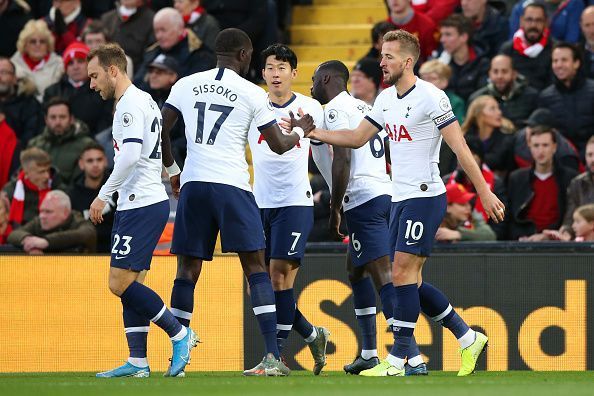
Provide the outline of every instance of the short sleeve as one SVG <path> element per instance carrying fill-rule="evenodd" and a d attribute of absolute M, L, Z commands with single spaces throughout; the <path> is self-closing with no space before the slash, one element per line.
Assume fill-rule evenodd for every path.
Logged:
<path fill-rule="evenodd" d="M 323 127 L 324 125 L 324 110 L 322 106 L 318 101 L 314 99 L 313 101 L 313 105 L 311 109 L 311 115 L 314 121 L 315 126 L 319 128 Z"/>
<path fill-rule="evenodd" d="M 123 144 L 133 142 L 142 144 L 145 130 L 145 115 L 141 108 L 136 104 L 130 103 L 123 107 L 118 114 L 120 124 L 123 138 Z"/>
<path fill-rule="evenodd" d="M 272 105 L 267 95 L 263 89 L 258 88 L 253 91 L 253 97 L 251 101 L 253 107 L 254 113 L 254 118 L 255 124 L 260 132 L 265 129 L 277 123 L 273 110 Z"/>
<path fill-rule="evenodd" d="M 324 111 L 325 119 L 325 123 L 326 129 L 331 130 L 350 129 L 349 114 L 345 111 L 334 106 L 332 107 L 326 107 Z"/>
<path fill-rule="evenodd" d="M 430 99 L 426 102 L 428 107 L 427 112 L 434 123 L 440 130 L 455 121 L 456 121 L 456 116 L 454 115 L 450 101 L 446 94 L 440 90 L 436 90 L 438 91 L 430 95 Z"/>
<path fill-rule="evenodd" d="M 376 99 L 372 108 L 367 114 L 364 118 L 368 120 L 372 124 L 380 131 L 384 128 L 385 123 L 384 118 L 384 110 L 383 99 L 386 95 L 381 94 L 386 91 L 383 91 Z"/>

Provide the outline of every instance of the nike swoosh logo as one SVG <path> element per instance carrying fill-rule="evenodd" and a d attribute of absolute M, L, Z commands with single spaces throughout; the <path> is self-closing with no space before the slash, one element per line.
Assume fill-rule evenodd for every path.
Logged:
<path fill-rule="evenodd" d="M 388 109 L 382 109 L 383 112 L 390 110 Z"/>
<path fill-rule="evenodd" d="M 115 256 L 115 259 L 117 260 L 128 257 L 126 256 Z"/>
<path fill-rule="evenodd" d="M 410 245 L 408 246 L 413 245 L 414 245 L 418 243 L 419 242 L 412 242 L 412 243 L 408 241 L 407 240 L 406 245 Z"/>
<path fill-rule="evenodd" d="M 297 254 L 299 252 L 288 252 L 287 254 L 290 256 Z"/>
<path fill-rule="evenodd" d="M 359 259 L 362 254 L 362 252 L 361 252 L 357 255 L 357 259 L 358 257 Z"/>

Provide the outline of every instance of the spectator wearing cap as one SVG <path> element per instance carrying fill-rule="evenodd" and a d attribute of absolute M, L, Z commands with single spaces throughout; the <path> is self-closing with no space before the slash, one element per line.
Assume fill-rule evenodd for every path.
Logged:
<path fill-rule="evenodd" d="M 578 171 L 582 170 L 583 167 L 580 160 L 579 155 L 574 145 L 559 133 L 556 129 L 556 120 L 552 113 L 547 109 L 542 108 L 535 110 L 529 117 L 526 122 L 526 127 L 518 131 L 514 137 L 514 160 L 517 168 L 528 168 L 532 166 L 533 160 L 529 146 L 530 137 L 534 129 L 554 129 L 557 143 L 557 149 L 554 156 L 554 160 L 559 164 Z"/>
<path fill-rule="evenodd" d="M 464 100 L 459 96 L 455 94 L 452 90 L 448 88 L 450 78 L 452 74 L 452 70 L 450 66 L 436 59 L 434 59 L 424 63 L 419 70 L 419 75 L 422 79 L 431 83 L 441 90 L 445 92 L 451 104 L 453 112 L 460 124 L 464 122 L 466 114 L 466 106 Z"/>
<path fill-rule="evenodd" d="M 201 4 L 201 0 L 174 0 L 174 6 L 182 16 L 185 23 L 186 27 L 190 29 L 202 40 L 205 45 L 213 51 L 215 50 L 215 41 L 216 37 L 220 31 L 219 23 L 214 17 L 207 13 L 206 9 Z"/>
<path fill-rule="evenodd" d="M 373 106 L 375 99 L 379 93 L 382 76 L 382 72 L 378 62 L 374 59 L 370 58 L 363 58 L 356 63 L 350 75 L 351 93 L 355 98 L 362 100 L 368 104 Z"/>
<path fill-rule="evenodd" d="M 411 5 L 411 0 L 387 0 L 387 5 L 390 13 L 387 20 L 393 25 L 393 30 L 400 29 L 404 30 L 418 37 L 420 43 L 421 53 L 419 64 L 428 59 L 437 47 L 439 34 L 435 22 L 429 17 L 415 10 Z"/>
<path fill-rule="evenodd" d="M 216 64 L 216 59 L 213 52 L 205 46 L 192 30 L 186 29 L 182 16 L 173 8 L 166 7 L 156 13 L 154 19 L 153 24 L 157 42 L 146 50 L 143 62 L 137 70 L 134 81 L 137 86 L 146 87 L 145 77 L 149 66 L 158 55 L 162 54 L 175 58 L 179 66 L 179 78 L 184 77 L 191 74 L 213 68 Z"/>
<path fill-rule="evenodd" d="M 81 7 L 81 0 L 53 0 L 53 4 L 48 14 L 43 19 L 54 36 L 55 40 L 55 48 L 57 53 L 60 54 L 72 43 L 80 39 L 81 34 L 85 27 L 90 21 L 87 17 L 83 15 Z"/>
<path fill-rule="evenodd" d="M 474 92 L 469 98 L 469 102 L 482 95 L 489 95 L 495 98 L 498 102 L 502 111 L 503 116 L 511 120 L 516 128 L 521 128 L 528 117 L 536 107 L 539 92 L 534 88 L 529 86 L 525 78 L 519 74 L 513 67 L 513 63 L 511 57 L 507 55 L 501 54 L 494 57 L 491 61 L 489 71 L 489 81 L 487 85 Z"/>
<path fill-rule="evenodd" d="M 475 160 L 481 171 L 482 175 L 490 189 L 504 204 L 507 204 L 507 193 L 504 181 L 491 170 L 484 162 L 484 151 L 482 142 L 476 136 L 466 135 L 465 140 Z M 462 168 L 456 163 L 455 157 L 452 152 L 451 156 L 454 157 L 453 164 L 455 168 L 452 172 L 444 175 L 442 179 L 446 185 L 453 184 L 459 184 L 463 186 L 470 192 L 476 193 L 476 189 Z M 498 239 L 502 240 L 506 238 L 506 227 L 505 222 L 494 223 L 488 216 L 485 211 L 480 199 L 477 195 L 474 206 L 474 210 L 482 215 L 484 219 L 496 234 Z M 442 165 L 442 159 L 440 156 L 440 169 Z"/>
<path fill-rule="evenodd" d="M 52 98 L 60 97 L 69 101 L 72 113 L 72 116 L 79 120 L 84 122 L 89 129 L 89 133 L 93 136 L 110 125 L 111 125 L 111 110 L 113 106 L 113 100 L 103 101 L 98 93 L 91 89 L 88 82 L 87 65 L 87 56 L 89 49 L 85 44 L 78 42 L 74 42 L 65 49 L 62 56 L 66 73 L 58 82 L 48 87 L 44 94 L 44 105 L 47 105 Z"/>
<path fill-rule="evenodd" d="M 101 45 L 105 44 L 111 41 L 104 26 L 102 22 L 98 20 L 95 20 L 88 24 L 83 32 L 81 37 L 82 41 L 89 49 L 89 50 L 93 50 Z M 134 65 L 131 57 L 126 54 L 127 65 L 126 72 L 130 79 L 132 79 L 134 74 Z"/>
<path fill-rule="evenodd" d="M 442 242 L 471 241 L 488 241 L 496 239 L 496 234 L 486 223 L 482 215 L 472 209 L 471 201 L 476 197 L 476 194 L 468 191 L 462 184 L 453 183 L 446 185 L 446 195 L 447 201 L 446 214 L 436 234 L 436 240 Z"/>
<path fill-rule="evenodd" d="M 156 40 L 153 31 L 153 26 L 154 12 L 146 6 L 144 0 L 120 0 L 118 8 L 106 13 L 101 17 L 101 21 L 106 30 L 107 36 L 122 47 L 127 55 L 132 58 L 134 69 L 138 68 L 142 62 L 145 50 Z"/>
<path fill-rule="evenodd" d="M 585 149 L 585 144 L 594 131 L 594 80 L 587 79 L 581 71 L 581 56 L 576 46 L 566 43 L 556 43 L 552 55 L 552 68 L 554 75 L 554 82 L 540 93 L 538 100 L 538 108 L 548 108 L 554 115 L 557 120 L 560 132 L 574 144 L 582 156 Z"/>
<path fill-rule="evenodd" d="M 512 240 L 540 240 L 542 231 L 546 229 L 558 229 L 561 225 L 566 211 L 567 195 L 567 189 L 571 180 L 578 174 L 574 170 L 555 163 L 554 156 L 557 146 L 556 135 L 551 128 L 540 128 L 532 130 L 529 140 L 529 146 L 534 162 L 530 168 L 517 169 L 510 174 L 508 185 L 508 195 L 509 199 L 508 212 L 510 221 L 509 233 Z"/>
<path fill-rule="evenodd" d="M 507 39 L 509 26 L 507 18 L 491 5 L 489 5 L 487 0 L 461 0 L 462 14 L 473 22 L 474 28 L 473 39 L 476 44 L 484 49 L 488 58 L 492 58 L 499 50 L 501 44 Z"/>
<path fill-rule="evenodd" d="M 46 88 L 58 81 L 61 77 L 64 71 L 63 61 L 54 51 L 54 37 L 43 21 L 39 20 L 32 20 L 28 22 L 20 33 L 17 43 L 17 52 L 10 58 L 16 69 L 16 76 L 18 79 L 25 78 L 33 82 L 36 89 L 36 97 L 41 102 Z"/>

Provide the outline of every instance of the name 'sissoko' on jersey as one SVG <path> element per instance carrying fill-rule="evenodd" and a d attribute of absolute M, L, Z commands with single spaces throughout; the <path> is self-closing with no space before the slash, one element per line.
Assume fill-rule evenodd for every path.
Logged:
<path fill-rule="evenodd" d="M 234 93 L 229 89 L 221 85 L 211 84 L 204 84 L 197 86 L 193 87 L 193 91 L 196 96 L 202 94 L 215 93 L 222 96 L 232 102 L 236 102 L 238 95 Z"/>

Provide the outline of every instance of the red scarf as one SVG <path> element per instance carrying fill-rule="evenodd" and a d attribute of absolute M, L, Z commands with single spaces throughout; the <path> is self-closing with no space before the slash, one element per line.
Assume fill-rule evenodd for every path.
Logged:
<path fill-rule="evenodd" d="M 205 13 L 205 8 L 201 6 L 197 6 L 191 13 L 187 15 L 182 15 L 185 24 L 188 25 L 188 24 L 192 24 L 197 20 Z"/>
<path fill-rule="evenodd" d="M 31 58 L 25 53 L 22 56 L 25 62 L 28 66 L 30 70 L 34 72 L 39 70 L 43 68 L 43 67 L 47 62 L 50 56 L 50 54 L 46 55 L 42 60 L 36 61 Z"/>
<path fill-rule="evenodd" d="M 20 225 L 23 223 L 25 198 L 26 190 L 27 189 L 38 194 L 38 209 L 46 195 L 51 189 L 51 178 L 47 188 L 41 189 L 41 190 L 25 177 L 24 171 L 20 171 L 15 187 L 10 208 L 9 223 L 13 225 Z"/>
<path fill-rule="evenodd" d="M 547 44 L 550 32 L 549 28 L 545 28 L 542 36 L 539 42 L 534 44 L 531 44 L 526 40 L 524 31 L 521 27 L 513 36 L 513 48 L 522 55 L 528 57 L 532 58 L 536 58 L 542 51 Z"/>

